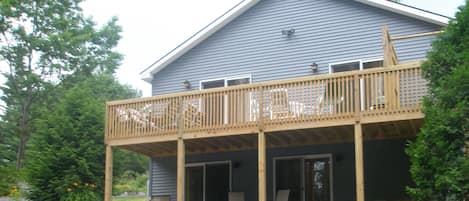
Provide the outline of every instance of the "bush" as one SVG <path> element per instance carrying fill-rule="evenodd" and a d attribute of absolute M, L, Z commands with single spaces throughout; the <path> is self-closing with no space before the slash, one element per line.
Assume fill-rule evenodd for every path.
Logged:
<path fill-rule="evenodd" d="M 0 196 L 5 196 L 10 194 L 13 186 L 15 186 L 17 182 L 17 179 L 19 175 L 15 168 L 11 166 L 12 167 L 8 166 L 2 167 L 0 165 Z"/>
<path fill-rule="evenodd" d="M 469 7 L 466 3 L 456 15 L 456 20 L 452 20 L 443 33 L 432 43 L 433 49 L 427 54 L 428 59 L 422 67 L 425 78 L 429 81 L 429 93 L 424 102 L 425 123 L 417 137 L 415 142 L 411 143 L 406 151 L 410 158 L 411 164 L 411 174 L 416 186 L 407 188 L 409 193 L 416 201 L 434 201 L 439 200 L 452 201 L 469 200 L 469 160 L 464 150 L 469 140 L 469 18 Z"/>
<path fill-rule="evenodd" d="M 121 176 L 115 179 L 115 183 L 113 187 L 113 194 L 116 195 L 120 195 L 126 192 L 131 194 L 135 194 L 139 192 L 146 192 L 147 190 L 147 185 L 148 175 L 144 174 L 137 173 L 133 171 L 125 171 Z"/>
<path fill-rule="evenodd" d="M 67 194 L 60 200 L 63 201 L 94 201 L 98 200 L 98 196 L 97 195 L 93 190 L 94 189 L 79 188 L 81 187 L 77 188 L 76 187 L 74 188 L 67 188 Z"/>

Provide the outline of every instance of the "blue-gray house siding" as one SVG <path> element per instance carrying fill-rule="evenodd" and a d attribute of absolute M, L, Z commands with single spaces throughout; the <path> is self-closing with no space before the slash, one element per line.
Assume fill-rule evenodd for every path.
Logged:
<path fill-rule="evenodd" d="M 429 23 L 350 0 L 263 0 L 154 75 L 152 82 L 152 95 L 158 95 L 189 90 L 198 90 L 200 81 L 242 75 L 250 75 L 253 82 L 274 80 L 328 73 L 328 64 L 353 60 L 379 58 L 383 56 L 381 26 L 386 23 L 392 36 L 421 33 L 440 30 L 441 26 Z M 365 142 L 365 186 L 367 199 L 397 198 L 405 194 L 403 188 L 411 183 L 408 171 L 408 160 L 404 152 L 405 140 L 389 140 Z M 267 170 L 268 200 L 272 200 L 273 191 L 272 170 L 274 156 L 330 153 L 342 159 L 334 162 L 333 175 L 334 201 L 350 201 L 355 200 L 354 148 L 352 143 L 343 143 L 267 150 Z M 257 200 L 257 153 L 253 151 L 241 151 L 187 156 L 186 163 L 227 160 L 240 162 L 240 166 L 233 169 L 232 191 L 245 192 L 246 200 Z M 176 158 L 172 157 L 152 158 L 151 164 L 150 195 L 169 195 L 172 201 L 176 201 Z M 395 46 L 400 61 L 413 61 L 425 58 L 426 53 L 431 47 L 432 36 L 396 41 Z M 290 37 L 283 36 L 280 30 L 294 28 L 296 32 Z M 313 73 L 310 66 L 314 61 L 319 67 L 318 72 Z M 192 89 L 184 89 L 183 80 L 188 80 L 192 85 Z"/>
<path fill-rule="evenodd" d="M 392 35 L 405 35 L 440 30 L 440 26 L 432 24 L 350 0 L 263 0 L 170 64 L 155 75 L 152 84 L 152 95 L 159 95 L 187 90 L 182 83 L 186 79 L 192 84 L 191 90 L 199 90 L 199 82 L 203 80 L 242 75 L 251 75 L 253 82 L 273 80 L 328 73 L 328 64 L 345 61 L 382 57 L 382 25 L 387 24 Z M 425 58 L 426 53 L 430 48 L 430 42 L 433 36 L 398 41 L 394 42 L 400 61 L 411 61 Z M 281 34 L 281 29 L 295 29 L 295 33 L 291 37 L 287 37 Z M 312 73 L 310 66 L 315 61 L 319 66 L 318 73 Z"/>

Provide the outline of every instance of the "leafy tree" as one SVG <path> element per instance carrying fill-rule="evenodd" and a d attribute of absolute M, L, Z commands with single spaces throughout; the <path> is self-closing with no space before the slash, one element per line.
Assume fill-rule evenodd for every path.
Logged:
<path fill-rule="evenodd" d="M 111 49 L 117 45 L 121 28 L 115 24 L 118 19 L 114 19 L 97 31 L 93 20 L 84 17 L 79 6 L 80 0 L 1 0 L 0 5 L 0 58 L 2 69 L 8 69 L 3 74 L 7 81 L 2 89 L 4 93 L 2 97 L 6 104 L 5 118 L 10 120 L 4 122 L 10 124 L 11 130 L 16 136 L 16 169 L 23 167 L 26 145 L 33 130 L 31 123 L 36 117 L 33 110 L 39 104 L 45 103 L 44 98 L 50 94 L 61 81 L 69 75 L 77 73 L 84 74 L 90 74 L 97 71 L 113 72 L 121 60 L 121 55 Z"/>
<path fill-rule="evenodd" d="M 139 154 L 129 151 L 121 149 L 114 149 L 113 152 L 113 175 L 120 177 L 125 175 L 127 171 L 131 171 L 140 174 L 146 174 L 147 169 L 148 171 L 149 162 L 147 157 L 141 154 Z"/>
<path fill-rule="evenodd" d="M 407 151 L 411 161 L 411 174 L 416 186 L 408 189 L 408 193 L 416 200 L 434 201 L 439 200 L 452 201 L 469 200 L 469 158 L 467 147 L 469 143 L 469 29 L 469 11 L 468 0 L 465 7 L 460 7 L 460 11 L 456 15 L 456 19 L 451 21 L 443 33 L 433 42 L 433 50 L 428 53 L 428 59 L 423 66 L 424 76 L 429 82 L 429 93 L 424 102 L 425 123 L 415 142 L 411 143 Z"/>
<path fill-rule="evenodd" d="M 105 101 L 134 97 L 138 94 L 126 86 L 121 85 L 110 75 L 101 73 L 101 75 L 83 78 L 72 87 L 65 90 L 63 95 L 50 112 L 43 113 L 34 124 L 37 125 L 37 133 L 32 138 L 32 145 L 28 154 L 29 158 L 26 162 L 26 166 L 29 189 L 29 199 L 45 201 L 70 200 L 102 200 L 105 155 L 104 144 L 104 123 Z"/>

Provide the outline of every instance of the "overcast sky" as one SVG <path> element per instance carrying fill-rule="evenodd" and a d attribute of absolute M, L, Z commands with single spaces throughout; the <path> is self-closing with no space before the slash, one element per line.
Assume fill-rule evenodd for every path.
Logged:
<path fill-rule="evenodd" d="M 123 83 L 129 84 L 142 91 L 144 96 L 151 96 L 151 86 L 145 82 L 140 80 L 139 73 L 162 56 L 203 27 L 241 1 L 242 0 L 135 0 L 131 1 L 117 0 L 87 0 L 82 5 L 85 15 L 92 15 L 95 20 L 101 25 L 113 16 L 119 17 L 119 24 L 123 27 L 122 38 L 117 48 L 118 51 L 125 55 L 123 62 L 117 73 L 119 80 Z M 463 4 L 465 0 L 403 0 L 400 2 L 410 5 L 448 16 L 453 16 L 456 11 L 458 6 Z"/>

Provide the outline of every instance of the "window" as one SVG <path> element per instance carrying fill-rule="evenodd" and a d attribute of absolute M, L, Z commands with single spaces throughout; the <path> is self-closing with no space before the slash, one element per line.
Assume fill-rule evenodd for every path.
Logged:
<path fill-rule="evenodd" d="M 250 84 L 251 82 L 251 76 L 249 75 L 245 75 L 247 76 L 241 76 L 224 78 L 209 80 L 205 80 L 200 82 L 200 89 L 206 89 L 222 87 L 239 85 L 244 84 Z"/>
<path fill-rule="evenodd" d="M 363 61 L 363 69 L 368 69 L 378 67 L 383 67 L 383 60 L 372 60 L 370 61 Z"/>
<path fill-rule="evenodd" d="M 201 103 L 201 110 L 209 117 L 206 122 L 216 125 L 232 123 L 243 122 L 251 120 L 251 116 L 250 104 L 251 96 L 249 92 L 244 93 L 223 95 L 219 96 L 213 96 L 204 98 Z M 210 80 L 200 81 L 200 89 L 207 89 L 240 85 L 245 84 L 251 83 L 251 76 L 249 75 L 244 76 L 230 77 Z"/>
<path fill-rule="evenodd" d="M 343 63 L 339 64 L 331 64 L 331 69 L 330 67 L 331 73 L 333 73 L 342 72 L 356 70 L 360 70 L 360 61 L 356 61 L 356 62 Z"/>
<path fill-rule="evenodd" d="M 365 109 L 364 105 L 366 101 L 370 102 L 374 105 L 379 104 L 374 102 L 384 99 L 384 80 L 381 76 L 372 80 L 367 80 L 366 83 L 372 83 L 376 86 L 374 90 L 371 90 L 369 86 L 365 92 L 365 88 L 366 90 L 365 84 L 365 80 L 361 79 L 360 82 L 360 105 L 361 111 Z M 335 73 L 348 71 L 359 70 L 364 70 L 383 66 L 383 59 L 379 58 L 380 59 L 372 59 L 349 61 L 347 62 L 333 63 L 329 65 L 329 73 Z M 327 87 L 331 88 L 334 86 L 329 86 Z M 353 94 L 353 90 L 351 93 Z M 350 83 L 353 84 L 353 82 Z M 354 100 L 349 100 L 352 101 Z"/>
<path fill-rule="evenodd" d="M 344 62 L 333 63 L 329 65 L 329 72 L 331 73 L 335 73 L 348 71 L 357 70 L 363 70 L 378 67 L 382 67 L 383 65 L 383 60 L 381 59 L 368 59 L 364 60 L 359 60 Z"/>

